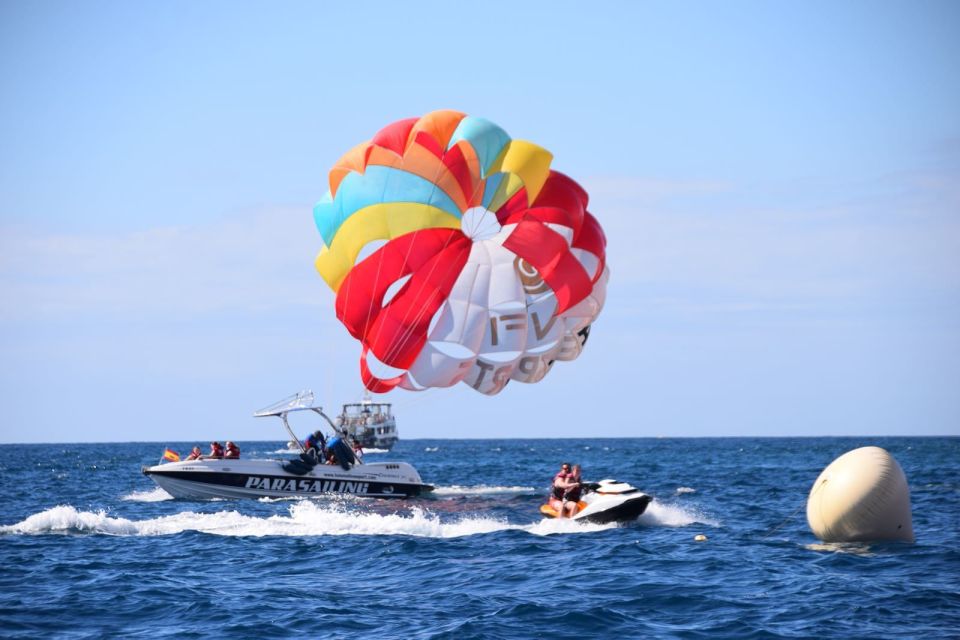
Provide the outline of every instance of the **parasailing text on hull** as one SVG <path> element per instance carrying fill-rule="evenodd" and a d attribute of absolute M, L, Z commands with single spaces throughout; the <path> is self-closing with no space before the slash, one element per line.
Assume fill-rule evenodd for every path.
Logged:
<path fill-rule="evenodd" d="M 293 479 L 250 476 L 245 483 L 244 488 L 274 491 L 281 491 L 303 493 L 339 493 L 362 494 L 368 493 L 369 482 L 349 482 L 351 481 Z"/>

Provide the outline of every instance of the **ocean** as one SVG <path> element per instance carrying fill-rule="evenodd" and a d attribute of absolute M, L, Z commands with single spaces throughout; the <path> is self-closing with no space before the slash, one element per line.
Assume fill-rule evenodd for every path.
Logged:
<path fill-rule="evenodd" d="M 156 464 L 165 445 L 186 454 L 194 443 L 140 443 L 0 446 L 0 631 L 3 638 L 205 637 L 430 638 L 851 638 L 960 638 L 960 437 L 784 438 L 509 440 L 402 440 L 391 453 L 367 455 L 369 460 L 407 460 L 437 489 L 432 497 L 392 501 L 361 499 L 176 501 L 140 473 L 141 465 Z M 910 483 L 916 544 L 820 544 L 807 527 L 804 508 L 808 491 L 821 470 L 840 454 L 863 445 L 884 446 L 902 466 Z M 625 525 L 594 525 L 543 519 L 537 510 L 561 461 L 583 464 L 584 479 L 619 478 L 656 497 L 644 515 Z M 245 457 L 280 457 L 281 442 L 238 442 Z"/>

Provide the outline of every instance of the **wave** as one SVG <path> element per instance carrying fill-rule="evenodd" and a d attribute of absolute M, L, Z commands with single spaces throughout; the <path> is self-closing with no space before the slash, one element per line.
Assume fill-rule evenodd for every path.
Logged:
<path fill-rule="evenodd" d="M 156 487 L 149 491 L 135 491 L 120 498 L 125 501 L 146 502 L 156 502 L 170 500 L 174 499 L 174 497 L 163 489 L 159 487 Z"/>
<path fill-rule="evenodd" d="M 439 496 L 455 496 L 462 495 L 466 496 L 487 495 L 500 495 L 536 493 L 538 491 L 535 487 L 513 486 L 490 486 L 486 485 L 470 486 L 450 485 L 452 486 L 440 486 L 435 488 L 432 494 Z"/>
<path fill-rule="evenodd" d="M 646 510 L 639 518 L 640 523 L 649 526 L 680 527 L 696 524 L 702 524 L 714 527 L 720 527 L 721 523 L 715 519 L 708 516 L 697 509 L 687 506 L 682 506 L 665 503 L 655 500 L 649 504 Z"/>
<path fill-rule="evenodd" d="M 534 524 L 522 528 L 532 534 L 543 536 L 558 534 L 575 534 L 595 532 L 618 527 L 618 523 L 598 524 L 580 521 L 581 522 L 574 521 L 570 519 L 561 519 L 545 518 Z"/>
<path fill-rule="evenodd" d="M 675 491 L 677 495 L 694 493 L 697 491 L 694 488 L 681 486 L 677 488 Z"/>
<path fill-rule="evenodd" d="M 564 520 L 544 520 L 531 524 L 512 524 L 500 518 L 473 516 L 451 521 L 443 521 L 436 515 L 417 507 L 412 508 L 409 515 L 365 513 L 345 510 L 337 505 L 321 505 L 304 500 L 290 506 L 287 514 L 264 517 L 245 515 L 233 510 L 210 513 L 183 512 L 172 515 L 142 520 L 133 520 L 112 516 L 102 510 L 95 512 L 81 511 L 72 506 L 62 505 L 37 513 L 14 525 L 0 526 L 0 534 L 40 535 L 77 533 L 122 536 L 162 536 L 190 532 L 239 537 L 349 535 L 399 535 L 434 538 L 455 538 L 511 530 L 517 530 L 540 536 L 557 534 L 584 533 L 610 528 L 617 525 L 595 525 Z"/>

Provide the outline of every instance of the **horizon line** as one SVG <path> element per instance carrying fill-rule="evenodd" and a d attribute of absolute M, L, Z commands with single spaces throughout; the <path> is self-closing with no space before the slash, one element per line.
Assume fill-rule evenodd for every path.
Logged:
<path fill-rule="evenodd" d="M 804 439 L 827 438 L 960 438 L 960 434 L 924 434 L 896 435 L 870 434 L 860 435 L 856 434 L 838 435 L 702 435 L 692 436 L 684 435 L 632 436 L 595 436 L 585 437 L 575 436 L 553 437 L 492 437 L 486 438 L 430 437 L 403 438 L 403 441 L 425 441 L 432 440 L 469 441 L 523 440 L 613 440 L 636 439 L 641 440 L 694 439 L 734 439 L 738 438 L 761 439 Z M 110 441 L 93 440 L 69 442 L 47 441 L 15 442 L 0 442 L 0 446 L 39 445 L 59 444 L 64 445 L 116 444 L 153 444 L 160 445 L 175 443 L 192 442 L 187 440 L 154 440 Z M 236 439 L 237 442 L 260 443 L 269 443 L 284 442 L 284 439 L 253 440 Z M 208 442 L 205 438 L 191 440 L 193 441 Z"/>

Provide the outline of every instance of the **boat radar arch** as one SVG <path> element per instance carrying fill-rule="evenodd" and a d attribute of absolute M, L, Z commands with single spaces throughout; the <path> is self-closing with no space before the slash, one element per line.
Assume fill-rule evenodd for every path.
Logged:
<path fill-rule="evenodd" d="M 291 411 L 302 410 L 321 409 L 321 407 L 313 407 L 314 395 L 311 390 L 302 390 L 253 413 L 254 417 L 280 416 L 280 415 Z"/>
<path fill-rule="evenodd" d="M 311 411 L 322 417 L 336 433 L 341 433 L 341 429 L 325 414 L 320 406 L 313 406 L 314 396 L 312 390 L 303 390 L 274 403 L 254 413 L 254 417 L 279 417 L 282 421 L 286 430 L 291 437 L 291 441 L 296 443 L 302 452 L 306 450 L 290 426 L 286 416 L 290 413 L 300 411 Z"/>

